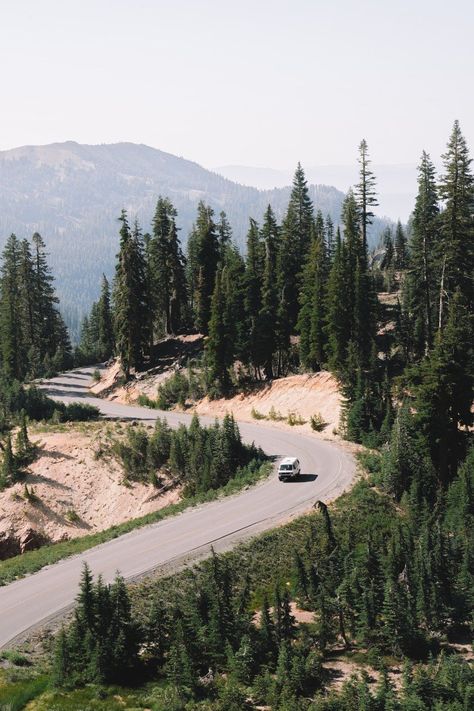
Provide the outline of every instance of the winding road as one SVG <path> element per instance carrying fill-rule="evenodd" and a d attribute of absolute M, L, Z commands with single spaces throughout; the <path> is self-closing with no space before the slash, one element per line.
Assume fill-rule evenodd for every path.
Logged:
<path fill-rule="evenodd" d="M 310 435 L 261 424 L 238 422 L 244 442 L 256 442 L 269 456 L 297 456 L 301 463 L 302 475 L 298 481 L 281 483 L 275 472 L 267 480 L 238 494 L 189 509 L 178 515 L 136 530 L 75 556 L 68 558 L 27 577 L 0 588 L 0 648 L 67 610 L 74 601 L 83 563 L 87 562 L 94 574 L 102 574 L 105 581 L 110 581 L 118 570 L 127 579 L 133 579 L 155 569 L 194 560 L 207 554 L 212 544 L 217 551 L 227 549 L 240 540 L 275 526 L 292 516 L 309 510 L 316 500 L 330 500 L 348 488 L 354 477 L 355 465 L 352 457 L 335 444 Z M 88 390 L 92 373 L 91 367 L 70 371 L 41 385 L 51 397 L 65 402 L 80 401 L 96 405 L 105 417 L 153 422 L 157 417 L 166 417 L 171 427 L 190 422 L 191 415 L 146 409 L 91 397 Z M 213 418 L 200 417 L 202 424 L 213 422 Z"/>

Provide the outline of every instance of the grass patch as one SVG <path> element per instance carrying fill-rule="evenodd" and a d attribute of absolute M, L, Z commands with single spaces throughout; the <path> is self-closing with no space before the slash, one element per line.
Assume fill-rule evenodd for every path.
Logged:
<path fill-rule="evenodd" d="M 68 557 L 85 551 L 95 546 L 114 539 L 124 534 L 149 524 L 158 522 L 170 516 L 180 513 L 188 508 L 235 493 L 257 482 L 270 474 L 272 467 L 272 462 L 266 462 L 258 467 L 252 467 L 252 462 L 243 470 L 237 471 L 236 476 L 223 487 L 183 499 L 179 502 L 168 506 L 139 518 L 133 519 L 99 532 L 75 539 L 44 546 L 36 550 L 30 551 L 6 560 L 0 563 L 0 585 L 5 585 L 12 581 L 37 571 L 46 566 Z"/>
<path fill-rule="evenodd" d="M 29 666 L 30 664 L 29 660 L 23 655 L 16 650 L 5 650 L 2 652 L 0 652 L 0 658 L 8 661 L 15 666 L 22 667 Z"/>
<path fill-rule="evenodd" d="M 128 709 L 136 711 L 155 708 L 153 695 L 148 699 L 147 689 L 137 691 L 126 688 L 111 686 L 104 687 L 96 684 L 90 684 L 83 688 L 65 691 L 55 690 L 48 690 L 40 697 L 35 700 L 34 711 L 122 711 Z"/>
<path fill-rule="evenodd" d="M 21 711 L 28 703 L 44 693 L 48 686 L 50 680 L 45 676 L 37 676 L 39 677 L 30 678 L 3 684 L 0 687 L 0 709 L 7 711 Z"/>

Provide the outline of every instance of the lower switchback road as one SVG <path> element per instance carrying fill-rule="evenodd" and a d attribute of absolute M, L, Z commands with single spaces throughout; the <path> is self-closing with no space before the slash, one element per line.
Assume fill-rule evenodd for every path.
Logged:
<path fill-rule="evenodd" d="M 94 574 L 102 574 L 105 581 L 110 581 L 118 570 L 127 579 L 135 578 L 160 566 L 170 566 L 205 555 L 213 544 L 215 550 L 222 550 L 249 536 L 273 527 L 295 515 L 309 510 L 317 500 L 329 501 L 349 487 L 355 474 L 355 464 L 352 457 L 338 446 L 307 434 L 279 429 L 268 425 L 241 422 L 239 426 L 243 440 L 248 443 L 254 442 L 271 456 L 297 456 L 301 462 L 302 476 L 295 482 L 280 482 L 275 471 L 267 480 L 238 494 L 189 509 L 178 515 L 139 529 L 43 569 L 27 577 L 0 588 L 0 648 L 71 607 L 77 592 L 83 562 L 87 562 Z M 191 415 L 159 411 L 121 404 L 89 396 L 92 368 L 81 368 L 55 378 L 42 385 L 49 395 L 65 402 L 78 401 L 95 405 L 105 417 L 153 422 L 157 417 L 166 417 L 171 427 L 190 422 Z M 212 418 L 200 417 L 202 424 L 213 422 Z"/>

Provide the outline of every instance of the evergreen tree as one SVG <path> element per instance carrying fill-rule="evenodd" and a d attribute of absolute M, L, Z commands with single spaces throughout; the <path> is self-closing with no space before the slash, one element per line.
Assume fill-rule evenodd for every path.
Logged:
<path fill-rule="evenodd" d="M 117 352 L 121 360 L 123 370 L 127 379 L 130 375 L 130 370 L 141 366 L 143 362 L 144 351 L 149 341 L 147 330 L 148 322 L 148 308 L 146 288 L 146 276 L 142 236 L 137 223 L 131 232 L 125 210 L 123 210 L 119 219 L 121 223 L 120 236 L 120 247 L 116 269 L 113 298 L 116 341 Z"/>
<path fill-rule="evenodd" d="M 441 481 L 445 483 L 454 477 L 459 464 L 465 456 L 466 434 L 459 428 L 472 426 L 473 414 L 471 409 L 474 389 L 472 325 L 472 314 L 469 310 L 465 297 L 458 288 L 451 298 L 447 320 L 442 331 L 437 334 L 436 343 L 431 353 L 421 364 L 418 371 L 415 404 L 418 425 L 425 437 L 430 449 L 433 463 L 439 474 Z"/>
<path fill-rule="evenodd" d="M 298 320 L 298 329 L 300 333 L 300 356 L 303 367 L 312 370 L 319 370 L 324 362 L 326 341 L 324 327 L 326 316 L 325 310 L 326 302 L 326 292 L 328 273 L 328 264 L 324 234 L 324 227 L 319 232 L 315 230 L 303 273 L 302 288 L 300 296 L 301 307 Z"/>
<path fill-rule="evenodd" d="M 209 324 L 209 336 L 206 343 L 206 357 L 209 373 L 209 381 L 213 390 L 217 394 L 225 393 L 228 389 L 230 383 L 229 372 L 229 345 L 225 328 L 225 313 L 226 309 L 225 298 L 222 285 L 222 272 L 218 270 L 215 281 L 215 285 L 211 303 L 211 310 Z"/>
<path fill-rule="evenodd" d="M 395 254 L 394 265 L 396 270 L 404 270 L 407 268 L 409 259 L 408 257 L 407 240 L 404 230 L 400 221 L 398 221 L 396 227 L 394 247 Z"/>
<path fill-rule="evenodd" d="M 468 148 L 460 129 L 459 122 L 455 121 L 446 152 L 443 156 L 444 171 L 439 188 L 440 197 L 444 202 L 444 209 L 441 215 L 441 263 L 439 285 L 439 303 L 438 324 L 441 329 L 447 321 L 447 305 L 458 287 L 466 300 L 467 308 L 472 311 L 474 304 L 474 179 L 470 168 L 471 161 Z"/>
<path fill-rule="evenodd" d="M 98 304 L 98 343 L 100 356 L 101 360 L 105 360 L 113 354 L 114 350 L 113 320 L 110 301 L 111 297 L 109 284 L 107 279 L 104 274 L 102 277 L 101 292 Z"/>
<path fill-rule="evenodd" d="M 167 198 L 159 197 L 157 204 L 153 221 L 153 234 L 150 240 L 148 250 L 148 262 L 150 289 L 150 297 L 153 315 L 153 332 L 158 336 L 179 332 L 185 321 L 187 298 L 184 257 L 182 253 L 175 220 L 177 213 L 171 202 Z"/>
<path fill-rule="evenodd" d="M 196 326 L 199 331 L 207 335 L 210 316 L 211 299 L 215 283 L 215 277 L 219 260 L 219 241 L 216 226 L 213 220 L 213 210 L 201 201 L 198 206 L 198 213 L 196 223 L 189 247 L 190 253 L 190 263 L 191 273 L 188 272 L 188 278 L 191 282 L 190 287 L 194 290 L 193 299 Z"/>
<path fill-rule="evenodd" d="M 264 262 L 261 301 L 261 308 L 258 317 L 258 324 L 256 331 L 258 338 L 255 346 L 256 354 L 256 362 L 263 367 L 267 379 L 272 379 L 274 372 L 274 356 L 278 346 L 277 338 L 278 332 L 278 323 L 277 325 L 279 303 L 277 277 L 277 263 L 279 248 L 280 232 L 272 208 L 268 205 L 264 218 L 261 233 L 264 249 Z"/>
<path fill-rule="evenodd" d="M 20 243 L 13 233 L 6 244 L 2 254 L 2 259 L 0 289 L 0 317 L 1 351 L 3 369 L 12 378 L 22 379 L 25 373 L 25 354 L 23 346 L 23 339 L 21 313 L 20 275 Z"/>
<path fill-rule="evenodd" d="M 219 217 L 219 222 L 217 223 L 217 227 L 219 246 L 219 251 L 221 259 L 224 257 L 227 248 L 230 244 L 232 240 L 232 229 L 225 212 L 221 210 Z"/>
<path fill-rule="evenodd" d="M 438 276 L 437 262 L 439 258 L 439 213 L 437 189 L 435 182 L 435 170 L 428 154 L 423 152 L 418 171 L 418 189 L 412 223 L 412 234 L 410 244 L 410 267 L 407 278 L 407 287 L 409 307 L 413 323 L 415 355 L 419 357 L 428 353 L 433 344 L 434 330 L 436 325 Z"/>
<path fill-rule="evenodd" d="M 375 177 L 370 168 L 370 161 L 368 155 L 368 148 L 366 140 L 364 138 L 359 145 L 359 157 L 358 161 L 360 166 L 359 177 L 359 181 L 356 187 L 355 192 L 360 215 L 360 224 L 362 239 L 362 250 L 366 251 L 368 246 L 367 233 L 368 227 L 372 222 L 374 215 L 370 208 L 378 205 L 375 187 Z"/>
<path fill-rule="evenodd" d="M 326 324 L 327 346 L 329 365 L 332 370 L 341 373 L 346 360 L 348 342 L 350 337 L 351 321 L 351 312 L 350 293 L 347 281 L 347 252 L 345 243 L 342 241 L 339 228 L 337 232 L 334 257 L 329 274 L 327 287 Z"/>
<path fill-rule="evenodd" d="M 247 249 L 245 275 L 244 279 L 246 316 L 248 327 L 248 354 L 250 362 L 254 365 L 256 374 L 258 375 L 259 357 L 259 348 L 260 328 L 259 317 L 262 305 L 261 295 L 264 264 L 264 253 L 258 226 L 254 219 L 250 219 L 250 225 L 247 237 Z"/>
<path fill-rule="evenodd" d="M 280 296 L 280 306 L 282 322 L 286 322 L 286 331 L 292 332 L 296 324 L 299 308 L 298 299 L 301 282 L 301 274 L 306 256 L 311 240 L 312 229 L 314 224 L 313 206 L 309 195 L 304 172 L 299 163 L 294 176 L 292 190 L 287 211 L 282 224 L 280 248 L 278 262 L 278 288 Z"/>

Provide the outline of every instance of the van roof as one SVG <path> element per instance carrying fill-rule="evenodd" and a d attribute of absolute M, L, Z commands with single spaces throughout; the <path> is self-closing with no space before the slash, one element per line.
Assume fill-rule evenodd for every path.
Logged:
<path fill-rule="evenodd" d="M 286 457 L 281 460 L 280 465 L 292 465 L 296 463 L 297 462 L 297 458 L 295 457 Z"/>

